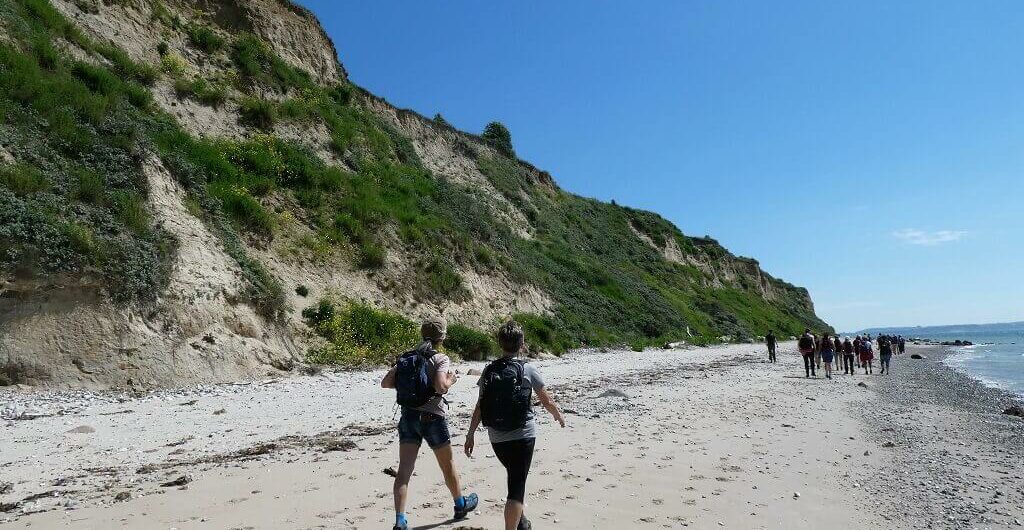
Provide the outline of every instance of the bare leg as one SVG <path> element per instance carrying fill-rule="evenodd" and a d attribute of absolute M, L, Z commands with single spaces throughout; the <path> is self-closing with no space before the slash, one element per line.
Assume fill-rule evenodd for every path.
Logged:
<path fill-rule="evenodd" d="M 524 505 L 518 501 L 512 500 L 507 500 L 505 506 L 504 512 L 505 526 L 505 530 L 517 530 L 519 522 L 524 512 Z"/>
<path fill-rule="evenodd" d="M 462 491 L 457 472 L 454 465 L 452 447 L 448 444 L 433 450 L 445 479 L 446 484 L 454 501 L 462 496 Z"/>
<path fill-rule="evenodd" d="M 402 443 L 399 447 L 399 453 L 400 459 L 399 468 L 396 475 L 393 488 L 394 494 L 394 501 L 396 514 L 404 513 L 408 495 L 408 485 L 414 470 L 417 457 L 420 445 L 411 443 Z"/>

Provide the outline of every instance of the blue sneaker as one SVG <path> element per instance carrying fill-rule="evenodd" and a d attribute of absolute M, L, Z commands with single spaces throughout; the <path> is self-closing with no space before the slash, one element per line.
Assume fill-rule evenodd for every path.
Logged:
<path fill-rule="evenodd" d="M 407 520 L 403 515 L 397 521 L 392 530 L 409 530 L 409 526 Z"/>
<path fill-rule="evenodd" d="M 462 497 L 463 503 L 461 509 L 457 504 L 454 509 L 454 519 L 459 520 L 463 519 L 478 506 L 479 500 L 477 494 L 471 493 L 470 495 Z"/>

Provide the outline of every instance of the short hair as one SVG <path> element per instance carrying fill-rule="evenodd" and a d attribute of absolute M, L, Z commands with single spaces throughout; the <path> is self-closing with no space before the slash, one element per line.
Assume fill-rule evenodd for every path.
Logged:
<path fill-rule="evenodd" d="M 496 337 L 499 346 L 505 353 L 516 353 L 521 350 L 525 342 L 525 335 L 522 326 L 513 320 L 510 320 L 499 328 L 497 332 Z"/>

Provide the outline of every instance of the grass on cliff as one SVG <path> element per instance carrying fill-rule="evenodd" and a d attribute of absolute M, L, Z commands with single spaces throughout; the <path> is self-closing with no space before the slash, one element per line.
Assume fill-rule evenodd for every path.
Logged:
<path fill-rule="evenodd" d="M 356 249 L 355 262 L 363 268 L 378 268 L 386 260 L 385 230 L 394 230 L 414 257 L 418 278 L 413 287 L 424 299 L 451 300 L 466 296 L 455 266 L 504 269 L 516 281 L 536 284 L 552 295 L 557 305 L 554 316 L 535 322 L 536 343 L 556 352 L 584 344 L 625 343 L 640 347 L 681 339 L 704 343 L 720 335 L 755 336 L 769 326 L 792 332 L 816 318 L 800 307 L 765 302 L 753 285 L 732 291 L 709 288 L 710 279 L 691 265 L 668 262 L 655 250 L 637 238 L 634 229 L 662 248 L 672 239 L 684 254 L 701 253 L 707 259 L 723 259 L 726 251 L 716 244 L 696 244 L 657 214 L 610 205 L 531 185 L 526 169 L 513 159 L 502 156 L 477 160 L 480 171 L 529 219 L 538 232 L 533 240 L 520 239 L 503 223 L 497 221 L 483 198 L 424 171 L 408 141 L 351 101 L 351 90 L 344 84 L 328 91 L 287 70 L 264 44 L 244 42 L 261 67 L 245 69 L 248 78 L 291 94 L 280 103 L 260 102 L 260 114 L 276 120 L 323 123 L 329 131 L 335 152 L 354 161 L 356 173 L 342 172 L 334 189 L 284 183 L 269 177 L 275 188 L 291 189 L 312 216 L 321 240 L 344 242 Z"/>
<path fill-rule="evenodd" d="M 72 274 L 94 278 L 114 300 L 126 302 L 153 297 L 166 282 L 169 274 L 168 261 L 176 242 L 151 220 L 145 206 L 147 186 L 139 171 L 145 138 L 138 123 L 151 106 L 150 94 L 139 82 L 152 81 L 151 69 L 131 62 L 124 53 L 107 45 L 94 45 L 43 0 L 20 0 L 0 7 L 0 16 L 13 41 L 0 43 L 0 142 L 19 163 L 0 167 L 0 268 L 25 274 L 61 275 Z M 56 52 L 53 38 L 66 38 L 111 60 L 114 67 L 108 68 L 66 58 Z"/>
<path fill-rule="evenodd" d="M 96 278 L 114 301 L 128 302 L 153 299 L 166 283 L 176 241 L 153 222 L 147 205 L 148 185 L 141 169 L 153 147 L 152 139 L 184 134 L 173 120 L 156 109 L 144 84 L 152 81 L 156 69 L 132 62 L 123 51 L 108 43 L 93 43 L 45 0 L 19 0 L 0 6 L 0 18 L 13 39 L 0 45 L 0 141 L 19 163 L 0 170 L 0 269 L 35 275 L 74 275 Z M 161 153 L 224 241 L 227 252 L 238 262 L 247 281 L 246 296 L 263 315 L 280 319 L 287 307 L 280 283 L 245 252 L 245 248 L 221 213 L 228 208 L 245 209 L 215 195 L 205 181 L 205 174 L 184 160 L 183 145 L 165 146 Z M 55 51 L 60 38 L 112 62 L 110 67 L 70 59 Z"/>
<path fill-rule="evenodd" d="M 678 340 L 705 342 L 724 334 L 748 338 L 763 333 L 769 327 L 789 333 L 800 331 L 805 323 L 817 321 L 812 313 L 786 303 L 767 303 L 753 285 L 746 289 L 708 287 L 709 278 L 692 266 L 665 261 L 659 252 L 635 236 L 634 228 L 662 247 L 672 237 L 683 253 L 698 253 L 696 245 L 660 216 L 532 186 L 525 169 L 510 158 L 497 157 L 478 160 L 480 171 L 514 204 L 531 215 L 537 236 L 530 241 L 514 238 L 498 242 L 506 247 L 495 253 L 510 256 L 505 265 L 516 281 L 537 283 L 558 303 L 551 328 L 572 339 L 557 341 L 556 351 L 581 344 L 629 344 L 636 348 Z M 720 259 L 726 252 L 715 244 L 701 251 Z"/>
<path fill-rule="evenodd" d="M 217 108 L 223 105 L 227 100 L 228 95 L 227 90 L 227 86 L 222 83 L 215 81 L 211 81 L 198 77 L 194 77 L 190 79 L 182 77 L 174 80 L 174 89 L 179 98 L 190 98 L 207 106 Z"/>

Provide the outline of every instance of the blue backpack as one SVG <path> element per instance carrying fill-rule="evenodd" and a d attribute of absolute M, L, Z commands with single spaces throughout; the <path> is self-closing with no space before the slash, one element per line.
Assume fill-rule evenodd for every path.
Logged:
<path fill-rule="evenodd" d="M 421 348 L 406 352 L 399 357 L 396 364 L 395 379 L 397 393 L 396 402 L 403 407 L 416 408 L 424 405 L 437 394 L 433 384 L 431 369 L 429 360 L 435 352 L 430 349 Z"/>

